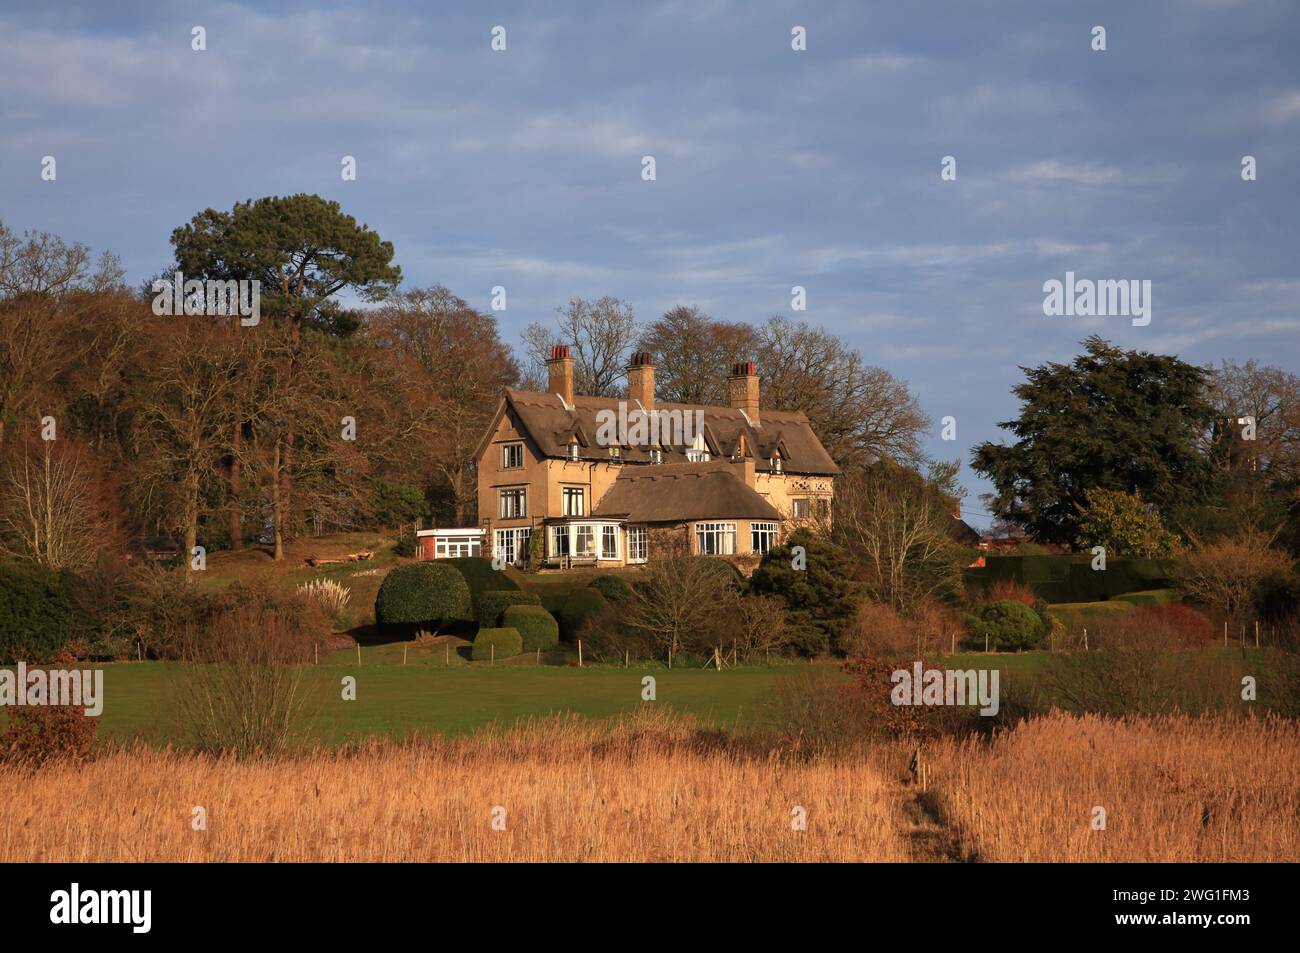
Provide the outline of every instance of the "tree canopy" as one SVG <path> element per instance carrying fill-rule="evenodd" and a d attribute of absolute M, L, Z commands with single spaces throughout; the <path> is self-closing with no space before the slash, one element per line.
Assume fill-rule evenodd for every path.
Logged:
<path fill-rule="evenodd" d="M 1204 446 L 1215 421 L 1215 408 L 1206 398 L 1207 372 L 1176 357 L 1122 349 L 1094 335 L 1083 342 L 1084 351 L 1069 364 L 1049 363 L 1024 370 L 1027 380 L 1013 389 L 1023 404 L 1018 418 L 999 424 L 1017 437 L 1013 445 L 982 443 L 973 450 L 972 467 L 995 483 L 997 512 L 1017 522 L 1043 542 L 1072 543 L 1078 535 L 1080 515 L 1086 508 L 1088 490 L 1101 489 L 1139 494 L 1166 514 L 1199 502 L 1211 491 L 1215 476 Z"/>

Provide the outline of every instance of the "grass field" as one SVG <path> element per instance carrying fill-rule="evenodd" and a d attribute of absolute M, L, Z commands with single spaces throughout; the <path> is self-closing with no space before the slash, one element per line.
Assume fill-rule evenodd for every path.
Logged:
<path fill-rule="evenodd" d="M 743 666 L 717 671 L 697 667 L 666 669 L 662 663 L 634 663 L 628 668 L 605 666 L 575 667 L 571 649 L 549 656 L 555 664 L 536 664 L 532 654 L 494 665 L 467 661 L 461 651 L 469 644 L 459 639 L 441 639 L 431 644 L 407 643 L 407 665 L 401 664 L 404 642 L 362 646 L 362 664 L 357 665 L 355 648 L 334 652 L 318 666 L 305 667 L 305 708 L 311 737 L 329 745 L 374 736 L 400 737 L 414 733 L 462 734 L 490 724 L 509 725 L 532 716 L 571 713 L 599 720 L 641 708 L 642 677 L 656 677 L 656 705 L 693 716 L 723 729 L 740 730 L 753 725 L 778 680 L 814 666 L 807 663 Z M 105 707 L 98 724 L 102 735 L 125 741 L 138 739 L 157 746 L 175 740 L 180 731 L 172 714 L 178 694 L 184 692 L 190 669 L 179 663 L 146 662 L 105 664 Z M 1042 653 L 961 654 L 943 659 L 946 666 L 1033 672 L 1046 656 Z M 343 677 L 357 678 L 357 700 L 341 700 Z M 838 663 L 825 662 L 814 667 L 842 678 Z"/>
<path fill-rule="evenodd" d="M 600 719 L 641 708 L 642 676 L 652 674 L 656 680 L 656 705 L 693 716 L 722 728 L 744 727 L 784 672 L 793 670 L 791 666 L 745 667 L 718 672 L 700 669 L 664 669 L 661 665 L 603 668 L 496 666 L 476 663 L 452 666 L 371 664 L 325 664 L 305 668 L 306 719 L 312 738 L 331 744 L 373 736 L 399 737 L 415 733 L 461 734 L 489 724 L 509 725 L 527 717 L 569 713 Z M 181 664 L 144 662 L 105 665 L 105 701 L 99 732 L 119 740 L 138 739 L 158 746 L 176 738 L 179 730 L 172 713 L 178 693 L 185 692 L 188 668 Z M 357 678 L 357 700 L 342 701 L 341 681 L 346 675 Z"/>

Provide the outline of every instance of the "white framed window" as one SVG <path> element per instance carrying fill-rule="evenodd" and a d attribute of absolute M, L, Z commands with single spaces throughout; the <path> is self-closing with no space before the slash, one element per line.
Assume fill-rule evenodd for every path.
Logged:
<path fill-rule="evenodd" d="M 519 443 L 502 445 L 502 460 L 501 465 L 503 469 L 517 469 L 523 467 L 523 445 Z"/>
<path fill-rule="evenodd" d="M 703 434 L 697 433 L 691 447 L 686 450 L 686 456 L 688 461 L 693 462 L 709 462 L 710 456 Z"/>
<path fill-rule="evenodd" d="M 531 535 L 531 528 L 525 527 L 500 530 L 496 530 L 494 534 L 494 556 L 509 564 L 514 564 L 525 561 L 528 551 L 528 547 Z"/>
<path fill-rule="evenodd" d="M 770 466 L 772 471 L 778 473 L 782 473 L 782 459 L 779 455 L 775 455 L 770 458 Z"/>
<path fill-rule="evenodd" d="M 650 450 L 650 459 L 653 464 L 663 464 L 663 450 L 656 448 Z"/>
<path fill-rule="evenodd" d="M 648 557 L 648 539 L 647 528 L 642 525 L 628 527 L 628 562 L 645 562 Z"/>
<path fill-rule="evenodd" d="M 613 525 L 605 525 L 601 527 L 601 547 L 600 558 L 605 559 L 618 559 L 618 527 Z"/>
<path fill-rule="evenodd" d="M 736 524 L 732 522 L 703 522 L 696 525 L 697 552 L 702 555 L 734 555 L 736 551 Z"/>
<path fill-rule="evenodd" d="M 465 539 L 440 537 L 435 539 L 435 559 L 466 557 L 476 557 L 481 555 L 481 544 L 478 538 Z"/>
<path fill-rule="evenodd" d="M 527 515 L 526 487 L 508 488 L 500 490 L 500 518 L 506 519 L 523 517 Z"/>
<path fill-rule="evenodd" d="M 569 445 L 569 459 L 576 461 L 580 456 L 580 447 L 578 443 L 574 442 Z"/>
<path fill-rule="evenodd" d="M 621 448 L 618 446 L 610 446 L 608 449 L 608 455 L 612 458 L 621 458 Z"/>
<path fill-rule="evenodd" d="M 570 545 L 569 528 L 566 526 L 555 526 L 551 528 L 551 549 L 550 556 L 555 557 L 568 556 L 570 553 Z"/>
<path fill-rule="evenodd" d="M 811 516 L 811 511 L 810 500 L 803 498 L 796 498 L 791 501 L 793 517 L 797 519 L 804 519 Z"/>
<path fill-rule="evenodd" d="M 775 544 L 778 525 L 774 522 L 752 522 L 751 527 L 751 544 L 752 552 L 756 554 L 766 554 Z"/>
<path fill-rule="evenodd" d="M 585 504 L 584 487 L 564 487 L 563 492 L 563 516 L 585 516 Z"/>
<path fill-rule="evenodd" d="M 595 535 L 592 525 L 576 525 L 574 529 L 574 535 L 573 556 L 578 557 L 588 557 L 595 556 Z"/>

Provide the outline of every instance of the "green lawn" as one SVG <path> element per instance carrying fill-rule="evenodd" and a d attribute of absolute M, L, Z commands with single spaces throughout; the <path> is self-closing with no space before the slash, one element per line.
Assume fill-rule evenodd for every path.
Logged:
<path fill-rule="evenodd" d="M 490 723 L 509 724 L 526 717 L 568 712 L 603 719 L 641 706 L 642 676 L 651 674 L 657 679 L 657 704 L 690 713 L 722 727 L 743 727 L 782 674 L 797 670 L 794 666 L 746 667 L 716 671 L 700 669 L 666 669 L 657 665 L 615 668 L 466 664 L 341 664 L 334 662 L 307 667 L 307 713 L 312 735 L 330 744 L 376 734 L 399 736 L 414 732 L 462 733 Z M 105 702 L 99 730 L 118 739 L 140 739 L 154 745 L 175 739 L 177 728 L 171 713 L 177 693 L 185 690 L 188 668 L 177 663 L 116 663 L 105 666 Z M 357 678 L 357 701 L 342 701 L 341 681 L 346 675 Z"/>

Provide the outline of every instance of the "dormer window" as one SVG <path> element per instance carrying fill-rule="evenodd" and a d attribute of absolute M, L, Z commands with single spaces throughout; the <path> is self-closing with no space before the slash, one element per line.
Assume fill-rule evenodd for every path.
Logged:
<path fill-rule="evenodd" d="M 568 455 L 569 459 L 575 461 L 579 459 L 580 449 L 578 443 L 574 442 L 569 445 L 569 451 Z"/>
<path fill-rule="evenodd" d="M 621 455 L 621 448 L 617 446 L 610 446 L 608 449 L 608 453 L 609 457 L 614 458 L 619 458 Z"/>
<path fill-rule="evenodd" d="M 772 471 L 776 473 L 782 473 L 782 459 L 779 455 L 775 455 L 770 458 L 770 466 Z"/>
<path fill-rule="evenodd" d="M 651 450 L 650 451 L 650 459 L 653 464 L 663 464 L 663 450 L 656 448 Z"/>
<path fill-rule="evenodd" d="M 703 434 L 697 433 L 691 447 L 686 449 L 685 454 L 688 461 L 693 462 L 707 462 L 711 459 L 704 439 Z"/>

